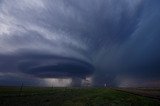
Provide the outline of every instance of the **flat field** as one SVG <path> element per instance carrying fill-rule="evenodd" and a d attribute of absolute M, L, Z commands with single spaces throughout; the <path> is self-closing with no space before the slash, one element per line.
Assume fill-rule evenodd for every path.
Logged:
<path fill-rule="evenodd" d="M 28 87 L 23 87 L 23 89 L 20 89 L 20 87 L 0 87 L 0 106 L 160 106 L 160 101 L 156 98 L 149 97 L 148 95 L 144 95 L 144 91 L 142 96 L 141 93 L 137 92 L 133 89 L 132 88 L 129 92 L 129 89 L 122 89 L 102 88 L 48 88 Z M 160 94 L 160 92 L 156 88 L 156 92 L 159 92 L 158 94 Z M 153 89 L 148 91 L 152 92 L 155 90 Z"/>

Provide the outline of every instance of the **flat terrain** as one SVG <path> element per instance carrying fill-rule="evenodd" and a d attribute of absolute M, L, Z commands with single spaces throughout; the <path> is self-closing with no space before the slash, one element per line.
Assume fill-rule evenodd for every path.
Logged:
<path fill-rule="evenodd" d="M 101 88 L 40 88 L 28 87 L 24 87 L 21 91 L 20 87 L 0 87 L 0 106 L 160 106 L 160 103 L 158 99 L 154 99 L 141 94 L 137 95 L 138 94 L 135 90 L 131 90 L 135 92 L 126 91 L 129 89 L 121 89 Z M 137 94 L 133 94 L 136 92 Z M 154 89 L 151 90 L 154 91 Z"/>
<path fill-rule="evenodd" d="M 121 91 L 128 92 L 133 94 L 147 97 L 156 99 L 160 101 L 160 88 L 124 88 L 122 89 L 118 89 Z"/>

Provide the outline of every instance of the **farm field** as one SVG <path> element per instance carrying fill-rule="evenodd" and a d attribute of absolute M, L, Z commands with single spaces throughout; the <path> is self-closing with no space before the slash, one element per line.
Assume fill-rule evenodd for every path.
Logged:
<path fill-rule="evenodd" d="M 160 106 L 160 103 L 158 99 L 149 97 L 144 95 L 141 96 L 141 92 L 139 95 L 135 94 L 133 94 L 133 91 L 137 93 L 140 93 L 133 89 L 132 88 L 130 92 L 128 89 L 126 89 L 98 88 L 47 88 L 29 87 L 25 87 L 21 90 L 20 87 L 0 87 L 0 106 Z M 160 91 L 156 89 L 156 92 Z M 150 90 L 150 91 L 152 95 L 151 89 Z M 153 89 L 152 89 L 153 92 L 155 90 Z M 146 90 L 141 90 L 144 91 L 145 91 Z M 145 94 L 144 92 L 142 93 Z"/>

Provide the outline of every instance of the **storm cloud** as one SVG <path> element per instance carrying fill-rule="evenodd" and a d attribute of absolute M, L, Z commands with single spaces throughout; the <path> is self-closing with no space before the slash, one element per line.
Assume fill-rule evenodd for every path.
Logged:
<path fill-rule="evenodd" d="M 54 79 L 55 78 L 63 79 L 62 85 L 66 85 L 64 80 L 68 77 L 67 85 L 68 87 L 68 81 L 73 83 L 77 82 L 81 84 L 83 79 L 90 78 L 93 86 L 103 86 L 105 82 L 110 86 L 151 86 L 160 85 L 160 65 L 159 67 L 160 61 L 160 17 L 160 1 L 158 0 L 106 0 L 0 0 L 0 77 L 0 84 L 2 85 L 5 80 L 8 84 L 17 85 L 17 81 L 25 82 L 32 85 L 46 85 L 46 78 Z"/>

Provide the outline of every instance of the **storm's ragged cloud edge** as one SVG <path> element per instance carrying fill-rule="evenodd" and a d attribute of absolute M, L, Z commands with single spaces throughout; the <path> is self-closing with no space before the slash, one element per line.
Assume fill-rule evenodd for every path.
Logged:
<path fill-rule="evenodd" d="M 120 1 L 112 0 L 88 0 L 84 2 L 80 0 L 76 1 L 72 0 L 65 1 L 65 0 L 20 0 L 1 0 L 0 3 L 0 68 L 1 76 L 0 83 L 4 82 L 5 79 L 9 83 L 12 78 L 24 81 L 22 80 L 29 79 L 25 81 L 31 82 L 30 79 L 34 79 L 35 82 L 41 82 L 41 85 L 45 84 L 42 78 L 59 77 L 63 78 L 67 76 L 76 80 L 74 77 L 92 76 L 93 84 L 101 86 L 108 82 L 110 86 L 138 86 L 138 82 L 149 81 L 159 82 L 160 70 L 159 64 L 160 62 L 159 36 L 160 32 L 160 24 L 159 17 L 160 19 L 159 6 L 160 2 L 157 0 L 152 1 L 148 0 L 118 0 Z M 140 81 L 133 81 L 137 76 Z M 66 86 L 71 80 L 69 78 Z M 126 83 L 124 80 L 130 80 Z M 147 85 L 151 87 L 151 83 Z M 62 82 L 65 86 L 65 81 Z M 58 80 L 53 79 L 54 82 Z"/>

